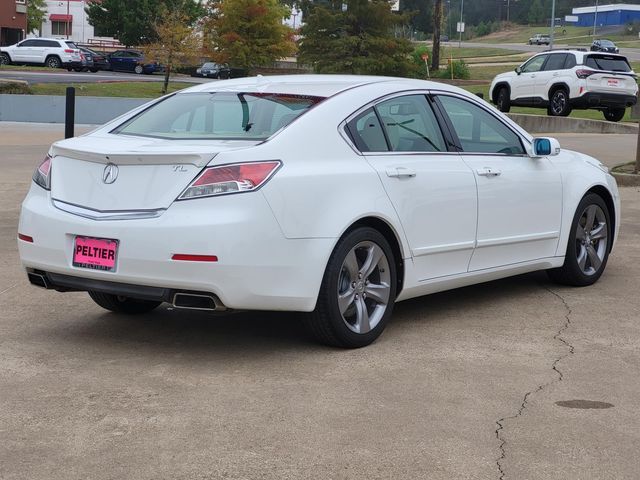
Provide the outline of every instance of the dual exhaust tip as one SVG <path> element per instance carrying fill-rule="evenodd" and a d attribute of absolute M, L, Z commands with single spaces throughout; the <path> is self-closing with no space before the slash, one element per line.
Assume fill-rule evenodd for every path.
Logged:
<path fill-rule="evenodd" d="M 215 295 L 206 293 L 176 292 L 169 302 L 176 308 L 183 309 L 210 311 L 226 311 L 227 309 L 221 301 Z M 55 288 L 48 279 L 46 274 L 35 272 L 27 272 L 28 278 L 32 285 L 47 289 L 51 289 Z"/>

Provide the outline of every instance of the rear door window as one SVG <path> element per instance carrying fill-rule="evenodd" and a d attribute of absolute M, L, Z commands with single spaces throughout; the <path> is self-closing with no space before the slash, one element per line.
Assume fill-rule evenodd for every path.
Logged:
<path fill-rule="evenodd" d="M 424 95 L 408 95 L 390 99 L 378 104 L 376 108 L 386 133 L 392 151 L 401 152 L 437 152 L 446 151 L 446 145 L 435 116 Z"/>
<path fill-rule="evenodd" d="M 358 150 L 362 152 L 385 152 L 389 150 L 383 129 L 374 108 L 369 108 L 349 122 L 347 129 Z"/>
<path fill-rule="evenodd" d="M 562 70 L 565 65 L 567 55 L 563 53 L 553 54 L 549 55 L 549 59 L 544 66 L 544 71 Z"/>
<path fill-rule="evenodd" d="M 585 58 L 584 64 L 587 66 L 597 70 L 620 72 L 629 72 L 632 70 L 626 58 L 624 57 L 598 54 L 596 55 L 590 55 Z"/>

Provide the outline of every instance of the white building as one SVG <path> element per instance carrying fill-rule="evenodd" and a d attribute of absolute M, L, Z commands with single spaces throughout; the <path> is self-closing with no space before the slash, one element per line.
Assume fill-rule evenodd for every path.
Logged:
<path fill-rule="evenodd" d="M 69 39 L 79 43 L 98 43 L 103 42 L 108 44 L 114 41 L 113 37 L 103 36 L 98 33 L 93 26 L 89 24 L 88 17 L 85 11 L 87 0 L 46 0 L 46 15 L 40 31 L 42 37 Z M 33 34 L 29 36 L 38 36 Z"/>

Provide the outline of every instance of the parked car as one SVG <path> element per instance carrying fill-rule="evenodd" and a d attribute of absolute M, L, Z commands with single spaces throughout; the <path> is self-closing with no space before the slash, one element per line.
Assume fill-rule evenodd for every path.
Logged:
<path fill-rule="evenodd" d="M 70 67 L 74 68 L 82 66 L 82 60 L 80 51 L 73 41 L 63 40 L 51 38 L 31 38 L 22 41 L 10 46 L 0 47 L 0 64 L 24 64 L 43 65 L 53 68 Z"/>
<path fill-rule="evenodd" d="M 146 62 L 142 52 L 134 50 L 119 50 L 110 54 L 108 58 L 111 70 L 116 71 L 122 71 L 133 72 L 137 74 L 150 74 L 163 71 L 164 67 L 156 62 Z"/>
<path fill-rule="evenodd" d="M 593 41 L 590 50 L 593 51 L 597 51 L 613 53 L 619 53 L 619 49 L 612 41 L 605 39 L 597 39 Z"/>
<path fill-rule="evenodd" d="M 199 68 L 195 72 L 195 76 L 209 78 L 225 79 L 230 78 L 231 70 L 227 65 L 221 65 L 216 63 L 210 62 L 206 62 Z"/>
<path fill-rule="evenodd" d="M 441 35 L 440 37 L 440 41 L 443 42 L 449 42 L 449 39 L 448 35 Z"/>
<path fill-rule="evenodd" d="M 86 60 L 86 65 L 85 69 L 94 73 L 100 70 L 110 70 L 110 63 L 107 55 L 96 51 L 86 47 L 79 47 Z"/>
<path fill-rule="evenodd" d="M 414 79 L 358 76 L 295 75 L 232 80 L 198 85 L 147 104 L 83 136 L 55 142 L 33 176 L 33 182 L 22 207 L 18 231 L 19 254 L 32 284 L 59 291 L 86 291 L 100 307 L 123 314 L 149 313 L 166 301 L 178 308 L 209 310 L 272 310 L 309 312 L 307 322 L 320 341 L 344 347 L 361 347 L 374 341 L 388 324 L 395 302 L 434 292 L 537 270 L 547 270 L 554 281 L 577 286 L 592 285 L 602 275 L 618 232 L 620 200 L 615 180 L 597 159 L 561 148 L 554 138 L 535 138 L 476 96 L 454 86 Z"/>
<path fill-rule="evenodd" d="M 616 122 L 621 120 L 624 116 L 626 108 L 636 104 L 638 90 L 637 77 L 625 56 L 614 54 L 567 50 L 558 50 L 535 55 L 513 72 L 502 73 L 495 77 L 490 88 L 490 98 L 500 111 L 508 112 L 511 106 L 521 106 L 546 108 L 549 116 L 568 116 L 573 109 L 594 109 L 602 111 L 605 119 Z"/>
<path fill-rule="evenodd" d="M 543 45 L 541 44 L 549 45 L 550 43 L 550 36 L 547 34 L 536 34 L 528 40 L 528 44 L 531 45 Z"/>

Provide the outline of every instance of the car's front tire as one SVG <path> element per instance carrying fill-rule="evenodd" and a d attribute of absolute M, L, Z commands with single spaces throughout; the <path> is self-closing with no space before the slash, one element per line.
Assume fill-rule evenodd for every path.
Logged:
<path fill-rule="evenodd" d="M 624 117 L 625 113 L 625 108 L 609 108 L 605 110 L 604 109 L 603 114 L 605 119 L 609 121 L 615 122 L 619 122 Z"/>
<path fill-rule="evenodd" d="M 557 88 L 556 90 L 552 91 L 549 98 L 548 115 L 553 116 L 566 116 L 570 115 L 571 111 L 571 107 L 570 103 L 569 94 L 565 88 Z"/>
<path fill-rule="evenodd" d="M 379 337 L 391 317 L 396 295 L 397 278 L 396 265 L 392 249 L 385 237 L 377 230 L 367 227 L 360 227 L 349 232 L 339 241 L 332 254 L 327 265 L 315 310 L 307 317 L 307 323 L 311 331 L 320 342 L 333 346 L 348 348 L 357 348 L 371 344 Z"/>
<path fill-rule="evenodd" d="M 506 87 L 501 87 L 497 95 L 496 104 L 497 108 L 502 112 L 506 113 L 510 111 L 510 107 L 511 107 L 510 103 L 509 92 Z"/>
<path fill-rule="evenodd" d="M 11 60 L 10 56 L 6 53 L 1 53 L 0 56 L 0 65 L 9 65 L 11 64 Z"/>
<path fill-rule="evenodd" d="M 136 65 L 134 69 L 134 72 L 137 74 L 142 74 L 144 73 L 144 69 L 142 65 Z"/>
<path fill-rule="evenodd" d="M 599 279 L 605 269 L 608 259 L 612 234 L 611 224 L 609 211 L 603 199 L 597 194 L 591 193 L 584 196 L 577 208 L 573 219 L 563 266 L 559 268 L 548 270 L 547 273 L 552 280 L 560 284 L 576 286 L 586 286 L 591 285 Z"/>
<path fill-rule="evenodd" d="M 149 312 L 158 307 L 162 302 L 144 300 L 93 291 L 87 292 L 94 302 L 105 309 L 116 313 L 131 314 L 141 314 Z"/>

